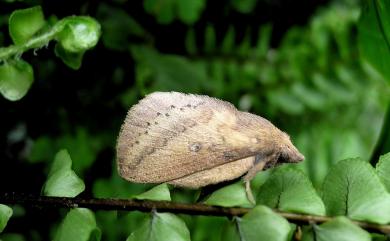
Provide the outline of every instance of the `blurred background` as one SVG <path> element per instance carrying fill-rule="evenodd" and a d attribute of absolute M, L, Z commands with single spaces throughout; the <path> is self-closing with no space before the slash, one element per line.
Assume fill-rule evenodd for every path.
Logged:
<path fill-rule="evenodd" d="M 52 46 L 23 54 L 22 58 L 33 65 L 35 80 L 28 94 L 20 101 L 12 102 L 0 97 L 0 142 L 0 190 L 39 194 L 54 156 L 62 148 L 68 149 L 73 161 L 73 168 L 86 183 L 86 190 L 81 196 L 128 198 L 149 186 L 128 183 L 118 176 L 115 163 L 115 145 L 118 132 L 128 109 L 145 95 L 154 91 L 176 91 L 209 95 L 232 102 L 239 109 L 263 116 L 288 133 L 300 151 L 306 156 L 306 160 L 299 165 L 310 177 L 315 187 L 320 191 L 323 178 L 332 164 L 342 159 L 359 156 L 368 161 L 378 139 L 390 93 L 389 88 L 377 72 L 359 59 L 356 26 L 361 8 L 358 0 L 317 1 L 313 0 L 235 0 L 217 1 L 195 0 L 155 0 L 133 1 L 122 0 L 100 1 L 1 1 L 0 2 L 0 46 L 11 45 L 7 27 L 9 14 L 14 10 L 41 5 L 47 18 L 52 15 L 61 18 L 72 15 L 88 15 L 98 20 L 102 27 L 101 40 L 95 48 L 86 52 L 80 69 L 76 71 L 69 68 L 55 55 Z M 17 208 L 7 227 L 9 233 L 2 236 L 4 240 L 49 240 L 65 211 Z M 98 224 L 102 229 L 104 240 L 125 240 L 141 215 L 135 212 L 120 217 L 114 212 L 98 211 L 96 215 Z M 212 240 L 207 230 L 198 227 L 219 227 L 222 223 L 221 218 L 198 217 L 186 220 L 193 236 L 191 240 Z M 173 200 L 190 201 L 192 193 L 176 189 Z"/>

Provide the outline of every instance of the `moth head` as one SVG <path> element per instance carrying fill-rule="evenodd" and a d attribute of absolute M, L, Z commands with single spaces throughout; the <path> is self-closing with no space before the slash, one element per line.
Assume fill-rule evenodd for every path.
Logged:
<path fill-rule="evenodd" d="M 286 133 L 282 132 L 280 146 L 279 145 L 280 150 L 280 154 L 278 159 L 278 163 L 297 163 L 304 160 L 304 157 L 293 144 L 290 138 Z"/>

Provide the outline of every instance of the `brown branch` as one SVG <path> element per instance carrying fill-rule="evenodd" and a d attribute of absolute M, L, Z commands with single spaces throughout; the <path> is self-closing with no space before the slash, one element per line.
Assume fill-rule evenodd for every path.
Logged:
<path fill-rule="evenodd" d="M 234 216 L 241 216 L 252 210 L 249 208 L 228 208 L 216 206 L 212 206 L 203 204 L 188 204 L 163 201 L 154 201 L 127 199 L 111 199 L 93 198 L 89 199 L 77 198 L 55 197 L 37 196 L 12 193 L 0 194 L 0 203 L 7 204 L 18 204 L 30 206 L 45 207 L 45 208 L 52 207 L 76 208 L 81 207 L 97 210 L 115 210 L 134 211 L 149 212 L 152 210 L 156 210 L 160 212 L 167 212 L 194 215 L 223 216 L 231 217 Z M 277 210 L 273 210 L 277 213 L 293 223 L 300 224 L 318 224 L 323 223 L 332 219 L 332 217 L 324 216 L 307 215 L 301 214 L 282 212 Z M 373 232 L 379 232 L 387 234 L 390 234 L 390 225 L 381 225 L 372 223 L 357 221 L 353 221 L 354 223 L 367 230 Z"/>

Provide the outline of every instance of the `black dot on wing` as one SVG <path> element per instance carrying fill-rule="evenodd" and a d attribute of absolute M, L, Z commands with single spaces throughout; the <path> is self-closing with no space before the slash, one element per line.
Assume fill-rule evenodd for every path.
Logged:
<path fill-rule="evenodd" d="M 138 139 L 137 141 L 135 141 L 136 144 L 140 144 L 139 143 Z"/>
<path fill-rule="evenodd" d="M 194 152 L 198 152 L 202 147 L 201 143 L 193 143 L 190 145 L 189 146 L 190 151 Z"/>
<path fill-rule="evenodd" d="M 160 116 L 162 114 L 159 112 L 157 112 L 157 116 Z"/>
<path fill-rule="evenodd" d="M 170 108 L 172 109 L 177 108 L 173 105 L 171 105 Z"/>
<path fill-rule="evenodd" d="M 167 117 L 171 116 L 167 113 L 165 113 L 165 116 Z"/>
<path fill-rule="evenodd" d="M 180 108 L 180 111 L 184 111 L 184 108 Z"/>

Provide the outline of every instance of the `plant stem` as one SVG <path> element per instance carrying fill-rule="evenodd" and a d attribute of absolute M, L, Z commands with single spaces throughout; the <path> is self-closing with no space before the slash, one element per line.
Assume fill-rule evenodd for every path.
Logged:
<path fill-rule="evenodd" d="M 30 49 L 37 48 L 47 45 L 50 41 L 54 39 L 57 34 L 62 31 L 65 25 L 65 21 L 64 20 L 60 20 L 48 31 L 34 37 L 29 40 L 25 43 L 21 45 L 11 45 L 7 47 L 4 47 L 0 48 L 0 60 L 4 60 L 8 59 L 13 56 L 20 54 Z"/>
<path fill-rule="evenodd" d="M 73 208 L 82 207 L 97 210 L 117 210 L 132 211 L 151 212 L 152 210 L 156 210 L 160 212 L 169 212 L 179 214 L 200 215 L 233 217 L 234 216 L 241 216 L 252 210 L 249 208 L 230 208 L 200 204 L 188 204 L 163 201 L 133 200 L 135 199 L 110 199 L 94 198 L 88 199 L 78 198 L 56 197 L 37 196 L 13 193 L 4 193 L 0 195 L 0 203 L 7 204 L 19 204 L 29 206 L 36 206 L 44 208 L 57 207 Z M 331 220 L 333 217 L 309 215 L 291 213 L 274 210 L 277 213 L 293 223 L 300 224 L 319 224 Z M 390 234 L 390 225 L 381 225 L 372 223 L 357 221 L 352 221 L 357 225 L 369 231 Z"/>

